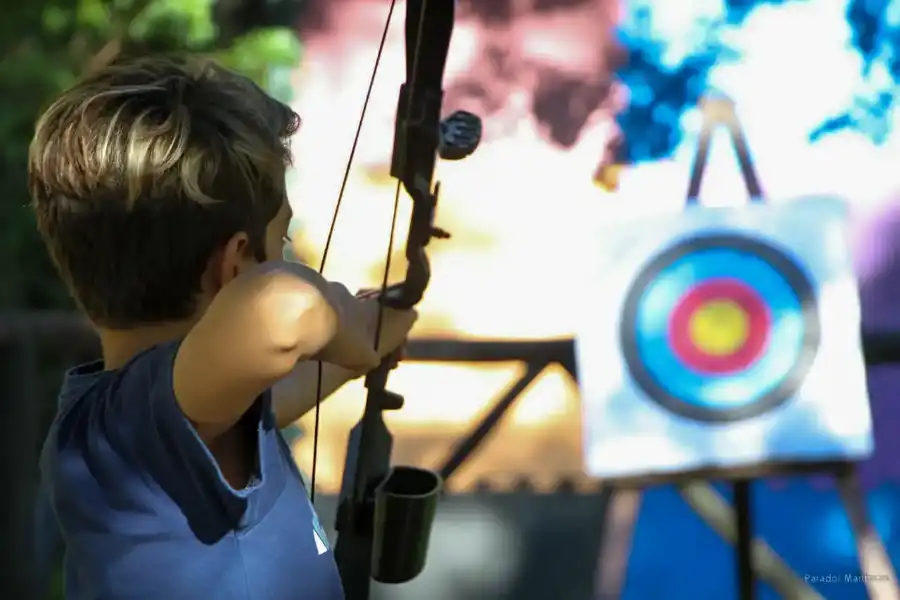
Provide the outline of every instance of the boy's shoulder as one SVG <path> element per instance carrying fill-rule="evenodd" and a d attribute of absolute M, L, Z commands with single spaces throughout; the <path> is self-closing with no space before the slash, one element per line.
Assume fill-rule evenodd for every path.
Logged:
<path fill-rule="evenodd" d="M 175 402 L 170 372 L 176 346 L 156 347 L 136 357 L 120 369 L 105 371 L 101 362 L 83 364 L 68 371 L 60 396 L 60 406 L 42 456 L 42 474 L 71 557 L 87 581 L 117 598 L 202 597 L 214 588 L 219 598 L 286 598 L 307 597 L 342 600 L 341 583 L 324 534 L 298 475 L 287 445 L 277 431 L 268 395 L 259 398 L 246 424 L 256 430 L 258 470 L 246 488 L 231 488 L 209 452 Z M 144 544 L 147 529 L 165 532 L 165 543 Z M 244 552 L 261 552 L 264 547 L 266 559 L 244 562 Z M 159 570 L 169 574 L 165 580 L 140 583 Z M 200 558 L 215 569 L 186 568 Z M 228 540 L 239 530 L 243 549 Z M 106 537 L 98 544 L 96 532 L 99 523 Z M 247 579 L 254 581 L 257 589 L 247 592 Z"/>
<path fill-rule="evenodd" d="M 150 403 L 160 404 L 160 397 L 172 396 L 172 367 L 179 342 L 170 342 L 154 346 L 136 355 L 119 369 L 106 370 L 102 359 L 81 364 L 69 369 L 65 374 L 58 397 L 57 411 L 51 431 L 80 423 L 88 425 L 78 416 L 86 412 L 100 414 L 110 410 L 120 423 L 126 423 L 132 412 L 138 412 L 140 406 Z"/>
<path fill-rule="evenodd" d="M 82 505 L 77 512 L 92 513 L 100 509 L 102 503 L 139 502 L 162 506 L 176 505 L 190 514 L 203 507 L 204 515 L 190 515 L 207 527 L 213 516 L 226 520 L 232 511 L 238 513 L 250 490 L 233 490 L 225 479 L 212 454 L 181 410 L 175 398 L 172 382 L 172 367 L 179 343 L 172 342 L 155 346 L 137 355 L 120 368 L 106 371 L 101 360 L 77 366 L 67 372 L 60 393 L 58 410 L 44 443 L 41 459 L 42 478 L 54 495 L 70 504 L 93 497 L 93 505 Z M 247 425 L 257 430 L 258 453 L 265 446 L 270 446 L 274 421 L 267 396 L 257 403 Z M 270 473 L 271 477 L 283 485 L 285 477 L 279 473 Z"/>

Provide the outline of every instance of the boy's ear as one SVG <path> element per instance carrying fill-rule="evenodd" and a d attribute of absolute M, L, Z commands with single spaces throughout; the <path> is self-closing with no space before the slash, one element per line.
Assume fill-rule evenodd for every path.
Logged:
<path fill-rule="evenodd" d="M 217 264 L 213 264 L 213 270 L 217 280 L 216 283 L 218 288 L 224 287 L 246 269 L 256 264 L 253 259 L 248 236 L 245 232 L 239 232 L 231 237 L 219 253 Z"/>

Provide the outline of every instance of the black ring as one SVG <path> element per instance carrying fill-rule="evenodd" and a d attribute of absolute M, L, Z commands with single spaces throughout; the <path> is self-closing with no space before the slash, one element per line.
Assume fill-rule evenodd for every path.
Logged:
<path fill-rule="evenodd" d="M 785 253 L 764 242 L 733 234 L 718 234 L 693 238 L 670 247 L 653 258 L 642 270 L 631 286 L 625 298 L 620 325 L 620 338 L 623 356 L 632 379 L 648 398 L 669 411 L 694 421 L 726 423 L 755 417 L 779 406 L 795 394 L 805 379 L 817 354 L 821 333 L 815 290 L 803 269 Z M 636 327 L 639 302 L 649 284 L 654 282 L 662 271 L 684 256 L 712 249 L 725 249 L 751 255 L 762 260 L 783 277 L 796 296 L 802 309 L 803 327 L 803 344 L 791 370 L 774 388 L 751 404 L 731 408 L 713 409 L 698 406 L 673 395 L 664 383 L 660 381 L 648 370 L 639 350 Z"/>

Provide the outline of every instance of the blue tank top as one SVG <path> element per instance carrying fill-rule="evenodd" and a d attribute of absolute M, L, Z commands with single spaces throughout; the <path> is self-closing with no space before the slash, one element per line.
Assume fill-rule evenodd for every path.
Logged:
<path fill-rule="evenodd" d="M 159 345 L 135 357 L 121 369 L 105 372 L 100 362 L 80 366 L 68 372 L 61 392 L 59 410 L 44 445 L 41 460 L 43 482 L 50 495 L 66 546 L 65 583 L 67 600 L 194 600 L 201 597 L 219 600 L 344 600 L 333 556 L 290 453 L 276 427 L 268 392 L 258 400 L 244 418 L 257 432 L 258 467 L 247 488 L 236 490 L 228 484 L 210 453 L 176 403 L 172 383 L 172 367 L 178 343 Z"/>

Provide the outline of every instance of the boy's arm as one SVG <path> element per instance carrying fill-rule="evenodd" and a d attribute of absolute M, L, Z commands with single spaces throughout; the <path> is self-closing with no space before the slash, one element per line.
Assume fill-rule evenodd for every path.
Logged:
<path fill-rule="evenodd" d="M 317 400 L 318 361 L 304 361 L 297 364 L 291 373 L 284 379 L 275 384 L 272 389 L 272 405 L 278 429 L 282 429 L 291 425 L 315 407 Z M 350 381 L 361 376 L 357 372 L 327 363 L 322 363 L 322 380 L 320 400 L 324 400 Z"/>
<path fill-rule="evenodd" d="M 342 286 L 328 283 L 308 267 L 289 263 L 278 262 L 263 264 L 235 278 L 218 293 L 202 317 L 182 342 L 175 359 L 173 369 L 173 385 L 176 399 L 185 416 L 192 421 L 200 437 L 207 443 L 231 428 L 261 394 L 290 373 L 299 361 L 320 357 L 347 369 L 365 370 L 377 364 L 377 357 L 359 312 L 359 302 Z"/>
<path fill-rule="evenodd" d="M 273 409 L 278 427 L 283 428 L 293 423 L 315 407 L 317 402 L 318 376 L 318 361 L 306 361 L 298 363 L 289 375 L 273 387 L 272 392 Z M 414 310 L 400 311 L 384 308 L 382 312 L 382 326 L 379 338 L 379 357 L 383 358 L 391 354 L 404 344 L 411 328 L 417 319 L 417 314 Z M 364 371 L 353 370 L 322 362 L 322 382 L 318 400 L 324 400 L 349 381 L 364 375 Z M 370 331 L 374 331 L 379 309 L 376 300 L 369 300 L 365 306 Z"/>

